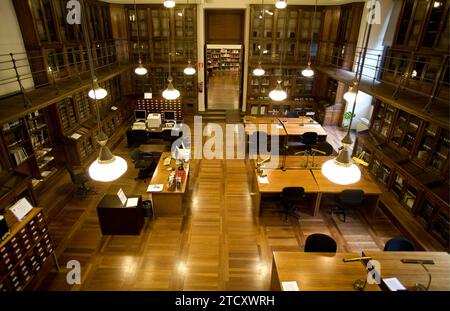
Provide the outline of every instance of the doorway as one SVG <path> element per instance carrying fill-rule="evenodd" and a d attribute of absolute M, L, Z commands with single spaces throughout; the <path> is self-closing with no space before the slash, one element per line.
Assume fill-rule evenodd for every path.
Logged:
<path fill-rule="evenodd" d="M 207 45 L 206 53 L 207 75 L 207 95 L 208 109 L 215 110 L 238 110 L 240 105 L 240 101 L 242 72 L 242 68 L 241 64 L 242 60 L 242 45 Z"/>
<path fill-rule="evenodd" d="M 243 75 L 244 45 L 245 10 L 209 9 L 205 11 L 205 57 L 204 61 L 205 65 L 205 105 L 207 110 L 214 110 L 218 113 L 218 111 L 240 110 L 242 105 Z"/>

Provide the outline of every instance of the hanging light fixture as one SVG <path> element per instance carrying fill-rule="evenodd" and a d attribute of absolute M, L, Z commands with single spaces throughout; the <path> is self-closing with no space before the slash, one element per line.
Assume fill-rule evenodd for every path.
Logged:
<path fill-rule="evenodd" d="M 342 139 L 343 148 L 335 159 L 329 160 L 323 164 L 321 170 L 323 175 L 332 182 L 341 185 L 347 185 L 355 183 L 359 181 L 361 177 L 361 170 L 354 164 L 349 151 L 349 146 L 353 144 L 350 134 L 353 120 L 352 116 L 349 125 L 347 135 Z M 346 99 L 352 99 L 353 106 L 351 114 L 353 117 L 355 110 L 359 84 L 361 80 L 364 65 L 368 47 L 368 44 L 372 27 L 372 21 L 375 15 L 372 15 L 372 20 L 368 19 L 363 38 L 364 54 L 359 53 L 358 67 L 355 74 L 354 84 L 349 91 Z"/>
<path fill-rule="evenodd" d="M 348 149 L 353 142 L 350 136 L 350 126 L 349 131 L 342 141 L 343 145 L 343 148 L 335 159 L 329 160 L 323 164 L 321 170 L 323 175 L 332 182 L 338 184 L 343 185 L 347 185 L 352 184 L 360 180 L 361 176 L 361 173 L 358 167 L 352 162 L 350 153 Z"/>
<path fill-rule="evenodd" d="M 279 68 L 280 78 L 277 82 L 277 84 L 276 88 L 272 90 L 269 94 L 269 96 L 272 100 L 277 101 L 282 101 L 286 99 L 287 98 L 287 94 L 285 90 L 283 89 L 281 84 L 282 82 L 282 58 L 283 52 L 281 48 L 280 49 L 280 53 L 279 57 L 280 59 Z M 283 41 L 281 46 L 285 45 Z"/>
<path fill-rule="evenodd" d="M 277 101 L 282 101 L 286 99 L 287 98 L 287 94 L 285 90 L 282 89 L 281 82 L 283 81 L 279 80 L 277 85 L 276 88 L 269 93 L 269 96 L 272 100 Z"/>
<path fill-rule="evenodd" d="M 265 74 L 265 70 L 262 68 L 261 61 L 262 55 L 261 46 L 261 42 L 258 46 L 259 50 L 259 56 L 258 67 L 253 70 L 253 75 L 259 77 L 264 75 Z M 265 17 L 264 0 L 262 0 L 262 6 L 261 11 L 262 9 L 262 13 L 260 16 L 262 19 L 262 28 L 264 32 L 265 22 Z M 263 35 L 262 32 L 261 35 Z"/>
<path fill-rule="evenodd" d="M 188 64 L 186 68 L 184 70 L 184 74 L 189 75 L 194 75 L 196 72 L 195 67 L 194 69 L 191 63 L 191 60 L 188 60 Z"/>
<path fill-rule="evenodd" d="M 184 74 L 190 76 L 195 74 L 196 72 L 195 68 L 192 66 L 190 57 L 190 53 L 189 44 L 188 45 L 188 62 L 187 66 L 184 70 Z M 182 14 L 181 16 L 185 16 L 185 18 L 187 18 L 187 14 Z M 189 5 L 189 1 L 187 1 L 187 5 Z M 183 8 L 183 13 L 184 13 L 184 9 Z"/>
<path fill-rule="evenodd" d="M 311 67 L 311 57 L 313 42 L 313 36 L 314 34 L 313 29 L 313 25 L 315 21 L 316 17 L 317 9 L 317 0 L 315 2 L 315 6 L 314 11 L 313 18 L 311 22 L 311 36 L 310 34 L 311 40 L 309 52 L 309 57 L 307 66 L 302 72 L 302 74 L 303 76 L 308 78 L 314 76 L 314 71 Z"/>
<path fill-rule="evenodd" d="M 260 60 L 258 63 L 258 67 L 253 70 L 253 75 L 256 76 L 263 76 L 265 74 L 265 70 L 262 68 Z"/>
<path fill-rule="evenodd" d="M 173 78 L 171 74 L 171 61 L 170 42 L 170 28 L 169 26 L 168 42 L 168 46 L 169 52 L 168 50 L 169 62 L 169 70 L 168 83 L 168 87 L 162 92 L 162 96 L 166 99 L 169 100 L 173 100 L 177 99 L 180 95 L 180 93 L 173 85 Z"/>
<path fill-rule="evenodd" d="M 92 179 L 97 181 L 104 182 L 108 182 L 113 181 L 117 179 L 124 174 L 127 170 L 127 162 L 122 158 L 118 156 L 114 156 L 106 145 L 108 138 L 102 130 L 97 137 L 97 140 L 100 146 L 99 157 L 90 165 L 89 170 L 89 174 Z"/>
<path fill-rule="evenodd" d="M 177 99 L 180 95 L 180 92 L 176 89 L 174 87 L 172 83 L 173 79 L 172 76 L 169 75 L 168 80 L 168 87 L 163 91 L 162 95 L 165 99 L 169 100 L 173 100 Z"/>
<path fill-rule="evenodd" d="M 286 0 L 278 0 L 275 5 L 276 8 L 279 9 L 285 9 L 287 7 L 287 3 Z"/>
<path fill-rule="evenodd" d="M 98 83 L 98 79 L 97 79 L 94 74 L 92 78 L 93 82 L 93 87 L 88 93 L 88 95 L 91 99 L 98 100 L 104 99 L 107 95 L 107 91 L 101 87 L 100 87 Z"/>
<path fill-rule="evenodd" d="M 97 78 L 95 77 L 90 40 L 88 35 L 86 14 L 81 14 L 82 18 L 82 30 L 87 51 L 90 70 L 93 88 L 88 95 L 96 101 L 95 104 L 97 116 L 97 122 L 99 133 L 97 137 L 97 140 L 100 146 L 99 157 L 89 166 L 89 175 L 94 180 L 103 182 L 107 182 L 115 180 L 124 174 L 127 169 L 127 163 L 122 157 L 114 156 L 106 145 L 108 138 L 106 134 L 103 131 L 101 124 L 99 106 L 97 100 L 104 98 L 107 94 L 106 90 L 99 88 Z M 85 11 L 86 13 L 85 0 L 81 0 L 81 5 L 84 13 Z"/>
<path fill-rule="evenodd" d="M 165 0 L 164 3 L 163 3 L 166 8 L 171 8 L 175 7 L 176 4 L 175 1 L 171 0 Z"/>
<path fill-rule="evenodd" d="M 141 56 L 140 36 L 139 29 L 139 18 L 137 9 L 136 5 L 136 1 L 134 0 L 134 9 L 136 18 L 135 20 L 137 24 L 137 33 L 138 53 L 138 57 L 139 57 L 138 61 L 138 65 L 135 69 L 135 74 L 139 75 L 143 75 L 147 74 L 147 69 L 143 66 Z"/>

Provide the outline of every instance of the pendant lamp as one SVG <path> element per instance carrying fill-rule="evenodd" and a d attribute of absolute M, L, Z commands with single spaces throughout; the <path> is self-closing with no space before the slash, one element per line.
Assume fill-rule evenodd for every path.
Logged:
<path fill-rule="evenodd" d="M 313 31 L 313 26 L 316 18 L 317 8 L 317 0 L 315 1 L 315 5 L 313 17 L 311 21 L 311 32 L 310 36 L 311 40 L 309 52 L 309 56 L 308 63 L 307 67 L 302 71 L 302 75 L 307 78 L 313 77 L 314 75 L 314 71 L 311 67 L 311 56 L 313 41 L 314 32 Z"/>
<path fill-rule="evenodd" d="M 171 8 L 175 7 L 176 4 L 175 1 L 171 0 L 165 0 L 163 4 L 165 5 L 163 6 L 167 8 Z"/>
<path fill-rule="evenodd" d="M 188 63 L 184 70 L 184 74 L 190 76 L 194 75 L 196 73 L 196 69 L 192 66 L 190 57 L 190 53 L 189 44 L 188 45 Z M 186 19 L 187 17 L 187 15 L 186 14 L 182 14 L 181 16 L 185 16 Z M 187 5 L 189 5 L 189 1 L 187 1 Z"/>
<path fill-rule="evenodd" d="M 275 101 L 282 101 L 286 99 L 287 98 L 287 94 L 285 90 L 282 89 L 281 82 L 283 81 L 279 80 L 275 89 L 270 92 L 269 95 L 270 98 Z"/>
<path fill-rule="evenodd" d="M 81 14 L 82 18 L 82 31 L 84 38 L 88 56 L 89 65 L 93 88 L 88 95 L 95 100 L 96 100 L 95 104 L 97 116 L 97 124 L 99 131 L 97 138 L 100 148 L 98 158 L 89 166 L 89 175 L 94 180 L 102 182 L 109 182 L 115 180 L 124 174 L 127 169 L 127 163 L 122 157 L 114 156 L 106 145 L 108 138 L 102 129 L 100 118 L 99 104 L 97 100 L 104 98 L 107 94 L 106 90 L 99 88 L 97 78 L 95 77 L 90 40 L 88 35 L 86 14 Z M 81 0 L 83 12 L 86 12 L 85 0 Z"/>
<path fill-rule="evenodd" d="M 329 160 L 323 164 L 321 170 L 324 176 L 332 182 L 341 185 L 347 185 L 355 183 L 359 181 L 361 177 L 361 170 L 354 164 L 349 151 L 349 146 L 353 144 L 350 134 L 353 118 L 352 117 L 349 125 L 347 135 L 342 139 L 343 148 L 335 159 Z M 355 110 L 359 83 L 361 79 L 368 47 L 369 40 L 372 27 L 372 20 L 368 19 L 363 38 L 364 38 L 363 43 L 364 49 L 363 56 L 360 52 L 358 64 L 359 68 L 357 68 L 353 85 L 350 91 L 346 93 L 347 97 L 344 99 L 349 100 L 353 99 L 354 100 L 349 102 L 353 103 L 352 113 L 351 111 L 353 117 Z M 372 19 L 375 17 L 373 14 Z"/>
<path fill-rule="evenodd" d="M 134 8 L 136 19 L 135 19 L 137 23 L 137 35 L 138 53 L 138 57 L 139 57 L 138 61 L 138 65 L 135 69 L 135 74 L 139 75 L 143 75 L 147 74 L 147 69 L 143 66 L 141 56 L 140 36 L 139 30 L 139 26 L 140 20 L 139 22 L 139 17 L 136 5 L 136 1 L 134 0 Z"/>
<path fill-rule="evenodd" d="M 258 45 L 259 51 L 259 56 L 258 67 L 253 70 L 252 75 L 258 77 L 262 76 L 265 74 L 265 70 L 262 68 L 261 61 L 262 53 L 261 48 L 261 44 Z M 262 20 L 261 28 L 264 29 L 265 25 L 265 17 L 264 0 L 262 0 L 261 7 L 262 12 L 260 16 L 260 17 Z M 261 34 L 262 36 L 262 31 Z"/>
<path fill-rule="evenodd" d="M 180 92 L 175 88 L 172 82 L 173 82 L 173 78 L 171 74 L 171 61 L 170 42 L 170 30 L 169 28 L 168 42 L 169 42 L 168 46 L 169 52 L 168 51 L 169 61 L 169 69 L 168 84 L 167 88 L 162 92 L 163 99 L 164 98 L 168 100 L 175 100 L 180 97 Z"/>
<path fill-rule="evenodd" d="M 287 3 L 286 0 L 278 0 L 275 5 L 276 8 L 279 9 L 285 9 L 287 7 Z"/>

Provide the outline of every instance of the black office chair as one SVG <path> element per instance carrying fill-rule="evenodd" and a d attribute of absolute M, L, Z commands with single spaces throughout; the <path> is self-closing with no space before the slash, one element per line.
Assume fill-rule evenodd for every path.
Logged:
<path fill-rule="evenodd" d="M 78 166 L 73 166 L 66 164 L 65 166 L 70 175 L 72 183 L 77 186 L 78 186 L 78 188 L 76 192 L 77 195 L 86 195 L 90 193 L 94 193 L 96 192 L 86 186 L 87 181 L 88 182 L 92 180 L 91 179 L 86 171 L 84 167 Z"/>
<path fill-rule="evenodd" d="M 305 146 L 306 150 L 308 150 L 309 151 L 312 147 L 317 145 L 318 139 L 318 134 L 315 132 L 306 132 L 302 135 L 302 139 L 301 141 Z"/>
<path fill-rule="evenodd" d="M 263 147 L 262 146 L 262 150 L 260 150 L 260 141 L 264 141 L 267 142 L 267 146 L 269 145 L 269 142 L 267 133 L 262 131 L 254 131 L 249 137 L 249 145 L 248 143 L 249 151 L 249 155 L 254 155 L 254 152 L 256 152 L 256 155 L 264 155 L 266 151 L 267 147 Z"/>
<path fill-rule="evenodd" d="M 409 240 L 403 237 L 395 237 L 391 239 L 385 244 L 384 251 L 400 251 L 398 252 L 405 251 L 416 251 L 416 248 L 412 241 Z"/>
<path fill-rule="evenodd" d="M 325 152 L 325 155 L 323 156 L 329 156 L 333 154 L 334 152 L 333 146 L 330 144 L 326 142 L 321 142 L 323 143 L 318 143 L 314 148 L 323 152 Z M 318 154 L 319 156 L 323 154 Z"/>
<path fill-rule="evenodd" d="M 327 235 L 318 233 L 317 234 L 313 234 L 308 236 L 305 242 L 304 252 L 316 252 L 335 253 L 337 249 L 337 244 L 335 240 L 331 237 Z"/>
<path fill-rule="evenodd" d="M 146 179 L 150 177 L 151 177 L 156 167 L 154 157 L 150 154 L 141 152 L 140 150 L 136 148 L 130 154 L 130 156 L 134 164 L 135 168 L 139 169 L 138 175 L 139 176 L 135 177 L 135 180 L 143 179 L 145 183 Z"/>
<path fill-rule="evenodd" d="M 288 112 L 287 117 L 288 118 L 298 118 L 299 116 L 298 112 L 296 111 L 292 112 Z"/>
<path fill-rule="evenodd" d="M 336 206 L 333 208 L 332 206 L 330 213 L 340 214 L 343 215 L 343 222 L 346 222 L 346 216 L 350 208 L 358 207 L 362 205 L 364 198 L 364 191 L 357 189 L 347 189 L 349 190 L 344 190 L 339 194 L 336 202 L 334 202 Z"/>
<path fill-rule="evenodd" d="M 289 216 L 293 216 L 298 219 L 300 216 L 295 213 L 297 204 L 303 202 L 305 198 L 304 191 L 304 187 L 286 187 L 285 189 L 284 187 L 280 196 L 282 206 L 284 207 L 282 212 L 285 217 L 285 222 L 287 222 Z"/>

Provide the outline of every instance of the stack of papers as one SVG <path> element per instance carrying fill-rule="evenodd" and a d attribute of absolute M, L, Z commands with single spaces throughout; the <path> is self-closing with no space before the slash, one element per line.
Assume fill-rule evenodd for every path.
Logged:
<path fill-rule="evenodd" d="M 282 282 L 282 290 L 285 291 L 299 291 L 299 288 L 296 281 L 284 281 L 286 282 Z"/>
<path fill-rule="evenodd" d="M 139 198 L 135 197 L 137 198 L 128 198 L 126 203 L 126 207 L 136 207 L 138 204 Z"/>
<path fill-rule="evenodd" d="M 163 184 L 155 184 L 153 185 L 149 185 L 147 189 L 147 192 L 159 192 L 163 190 L 164 186 Z"/>
<path fill-rule="evenodd" d="M 258 180 L 260 184 L 269 184 L 269 181 L 267 175 L 266 177 L 262 177 L 258 176 Z"/>
<path fill-rule="evenodd" d="M 402 285 L 398 279 L 394 277 L 395 278 L 384 278 L 383 280 L 385 284 L 386 284 L 390 291 L 397 291 L 406 290 L 406 288 Z"/>

